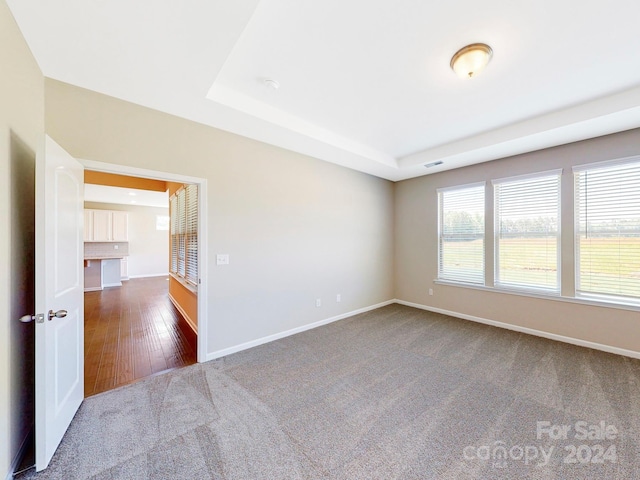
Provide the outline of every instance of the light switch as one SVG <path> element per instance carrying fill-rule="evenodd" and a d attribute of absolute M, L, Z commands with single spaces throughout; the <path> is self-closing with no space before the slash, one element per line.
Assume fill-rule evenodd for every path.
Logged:
<path fill-rule="evenodd" d="M 216 264 L 219 265 L 228 265 L 229 263 L 229 254 L 217 254 L 216 259 Z"/>

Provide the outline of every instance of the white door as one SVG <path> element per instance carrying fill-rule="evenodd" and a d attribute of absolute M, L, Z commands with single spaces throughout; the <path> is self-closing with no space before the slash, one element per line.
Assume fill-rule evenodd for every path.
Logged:
<path fill-rule="evenodd" d="M 44 158 L 38 158 L 36 169 L 36 311 L 39 317 L 36 322 L 36 467 L 38 471 L 45 469 L 50 461 L 84 397 L 84 387 L 83 236 L 83 199 L 84 193 L 83 166 L 46 135 Z"/>

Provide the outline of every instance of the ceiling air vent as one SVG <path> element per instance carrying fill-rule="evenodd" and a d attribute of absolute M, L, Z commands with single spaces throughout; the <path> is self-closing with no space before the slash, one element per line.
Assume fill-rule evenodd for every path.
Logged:
<path fill-rule="evenodd" d="M 424 165 L 425 168 L 429 168 L 443 164 L 443 161 L 437 161 L 435 162 L 429 163 Z"/>

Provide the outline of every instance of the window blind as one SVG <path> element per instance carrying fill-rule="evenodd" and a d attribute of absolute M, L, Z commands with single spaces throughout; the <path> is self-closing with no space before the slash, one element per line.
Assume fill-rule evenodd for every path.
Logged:
<path fill-rule="evenodd" d="M 539 291 L 551 294 L 560 294 L 559 269 L 559 245 L 560 171 L 553 171 L 524 177 L 499 180 L 494 180 L 495 244 L 495 286 L 500 287 Z"/>
<path fill-rule="evenodd" d="M 185 257 L 185 279 L 194 285 L 198 283 L 198 185 L 192 184 L 185 188 Z"/>
<path fill-rule="evenodd" d="M 185 281 L 194 285 L 198 285 L 198 185 L 192 184 L 184 187 L 171 197 L 170 204 L 170 216 L 171 254 L 170 269 L 172 273 L 185 279 Z"/>
<path fill-rule="evenodd" d="M 484 284 L 484 222 L 485 188 L 484 183 L 450 189 L 442 189 L 438 191 L 439 205 L 439 260 L 438 279 L 478 284 Z"/>
<path fill-rule="evenodd" d="M 576 296 L 606 296 L 618 301 L 630 300 L 635 303 L 640 301 L 640 158 L 636 157 L 630 161 L 610 163 L 574 168 L 575 175 L 576 265 Z"/>
<path fill-rule="evenodd" d="M 170 271 L 173 273 L 177 273 L 177 268 L 178 248 L 177 244 L 178 226 L 178 208 L 177 210 L 178 199 L 176 195 L 173 195 L 170 200 L 170 234 L 171 252 Z"/>

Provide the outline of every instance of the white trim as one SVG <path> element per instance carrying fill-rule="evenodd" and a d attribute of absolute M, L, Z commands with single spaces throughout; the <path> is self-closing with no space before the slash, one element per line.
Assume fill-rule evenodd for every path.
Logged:
<path fill-rule="evenodd" d="M 622 157 L 624 158 L 613 159 L 585 164 L 577 165 L 572 167 L 573 173 L 578 173 L 589 170 L 606 168 L 625 165 L 626 164 L 640 162 L 640 155 L 634 155 L 636 156 Z"/>
<path fill-rule="evenodd" d="M 640 352 L 630 350 L 566 336 L 506 323 L 442 309 L 396 299 L 396 303 L 407 306 L 467 320 L 496 327 L 545 338 L 561 342 L 611 353 L 638 359 L 640 359 Z"/>
<path fill-rule="evenodd" d="M 84 292 L 98 291 L 102 291 L 104 289 L 101 287 L 85 287 L 84 290 Z"/>
<path fill-rule="evenodd" d="M 164 277 L 162 276 L 169 277 L 169 273 L 157 273 L 155 274 L 150 274 L 134 275 L 130 275 L 127 279 L 142 278 L 162 277 Z"/>
<path fill-rule="evenodd" d="M 397 300 L 390 300 L 342 314 L 288 330 L 230 347 L 207 354 L 206 361 L 212 360 L 277 340 L 309 330 L 340 320 L 359 314 L 380 308 L 397 302 Z"/>
<path fill-rule="evenodd" d="M 198 273 L 199 277 L 198 281 L 197 290 L 198 332 L 197 339 L 197 362 L 203 362 L 207 360 L 208 344 L 208 327 L 210 319 L 208 312 L 208 292 L 207 288 L 208 270 L 208 258 L 207 221 L 208 217 L 207 210 L 207 179 L 200 179 L 198 193 L 198 209 L 199 213 L 198 222 Z"/>
<path fill-rule="evenodd" d="M 495 185 L 503 183 L 523 181 L 526 180 L 540 178 L 555 176 L 561 176 L 563 172 L 563 168 L 545 171 L 537 172 L 514 176 L 495 179 L 491 180 L 492 185 Z"/>
<path fill-rule="evenodd" d="M 199 184 L 199 190 L 198 234 L 199 248 L 198 254 L 199 262 L 198 309 L 198 316 L 200 320 L 198 324 L 197 347 L 198 354 L 197 361 L 202 362 L 207 361 L 207 329 L 209 321 L 207 297 L 208 297 L 207 286 L 208 275 L 207 254 L 208 247 L 207 238 L 207 179 L 173 173 L 156 171 L 140 168 L 85 159 L 78 159 L 86 169 L 108 173 L 141 177 L 167 181 Z"/>
<path fill-rule="evenodd" d="M 481 186 L 486 187 L 486 181 L 479 181 L 481 182 L 476 182 L 467 184 L 459 185 L 444 187 L 437 188 L 436 192 L 439 193 L 448 191 L 452 191 L 470 188 L 474 188 L 479 187 Z"/>
<path fill-rule="evenodd" d="M 116 283 L 103 283 L 103 287 L 105 288 L 110 287 L 121 287 L 122 285 L 121 281 L 120 281 Z"/>
<path fill-rule="evenodd" d="M 552 295 L 539 293 L 535 292 L 531 289 L 527 290 L 522 290 L 501 288 L 457 282 L 439 279 L 434 279 L 433 282 L 437 284 L 455 287 L 466 288 L 501 294 L 515 295 L 546 300 L 555 301 L 600 307 L 622 309 L 620 310 L 640 311 L 640 305 L 632 304 L 628 304 L 611 301 L 590 299 L 575 297 L 570 297 L 559 295 Z"/>

